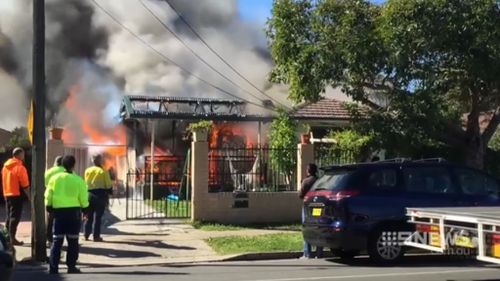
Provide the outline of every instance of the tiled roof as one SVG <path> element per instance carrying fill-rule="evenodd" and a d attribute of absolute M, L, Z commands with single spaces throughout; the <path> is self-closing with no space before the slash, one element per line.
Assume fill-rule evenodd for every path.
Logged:
<path fill-rule="evenodd" d="M 333 99 L 326 99 L 326 98 L 314 103 L 305 104 L 298 107 L 291 115 L 297 119 L 305 119 L 338 120 L 348 120 L 352 118 L 349 111 L 347 106 L 348 102 L 344 102 Z M 361 113 L 367 113 L 367 109 L 362 107 L 361 108 Z"/>

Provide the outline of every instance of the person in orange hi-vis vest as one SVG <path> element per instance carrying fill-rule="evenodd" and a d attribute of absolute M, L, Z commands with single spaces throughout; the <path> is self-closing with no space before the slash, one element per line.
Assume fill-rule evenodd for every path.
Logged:
<path fill-rule="evenodd" d="M 13 157 L 5 162 L 2 171 L 3 194 L 6 202 L 7 212 L 7 217 L 6 226 L 9 232 L 12 245 L 23 245 L 23 242 L 17 240 L 16 238 L 17 228 L 21 219 L 23 203 L 23 200 L 21 195 L 21 191 L 24 191 L 29 200 L 29 180 L 27 170 L 23 164 L 25 153 L 23 149 L 18 147 L 13 150 Z"/>

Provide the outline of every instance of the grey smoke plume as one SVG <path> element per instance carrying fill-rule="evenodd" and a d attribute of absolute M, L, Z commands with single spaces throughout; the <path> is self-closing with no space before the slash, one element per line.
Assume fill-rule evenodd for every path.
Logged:
<path fill-rule="evenodd" d="M 13 55 L 14 53 L 13 49 L 13 45 L 11 41 L 7 36 L 2 33 L 1 28 L 0 31 L 0 68 L 4 70 L 4 71 L 8 73 L 12 73 L 17 70 L 17 63 L 15 58 Z"/>
<path fill-rule="evenodd" d="M 114 131 L 109 127 L 115 124 L 120 98 L 123 93 L 131 94 L 233 98 L 209 86 L 160 57 L 115 23 L 89 0 L 47 0 L 47 71 L 49 120 L 71 128 L 73 135 L 86 135 L 81 126 L 82 114 L 64 108 L 71 86 L 79 85 L 78 98 L 74 99 L 79 104 L 78 108 L 90 111 L 93 116 L 85 115 L 95 128 L 105 133 Z M 286 103 L 285 88 L 267 83 L 267 75 L 272 65 L 266 50 L 266 40 L 261 26 L 239 20 L 237 0 L 170 0 L 169 2 L 181 12 L 215 50 L 251 81 L 274 98 Z M 261 102 L 226 81 L 199 61 L 142 6 L 138 0 L 97 1 L 121 22 L 153 47 L 193 73 L 232 93 L 257 103 Z M 8 73 L 20 90 L 19 103 L 27 109 L 28 93 L 31 86 L 31 0 L 2 0 L 0 4 L 0 27 L 7 40 L 0 40 L 0 52 L 1 69 Z M 268 98 L 260 94 L 223 64 L 180 20 L 164 1 L 146 0 L 146 4 L 202 57 L 240 86 L 264 100 Z M 1 100 L 8 95 L 0 89 Z"/>

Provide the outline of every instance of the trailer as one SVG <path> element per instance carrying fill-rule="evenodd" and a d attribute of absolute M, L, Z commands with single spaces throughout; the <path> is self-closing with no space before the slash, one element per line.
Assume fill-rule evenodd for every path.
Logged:
<path fill-rule="evenodd" d="M 454 207 L 452 208 L 407 208 L 408 223 L 415 225 L 415 232 L 404 239 L 404 245 L 450 255 L 471 254 L 481 261 L 492 263 L 500 264 L 500 207 Z"/>

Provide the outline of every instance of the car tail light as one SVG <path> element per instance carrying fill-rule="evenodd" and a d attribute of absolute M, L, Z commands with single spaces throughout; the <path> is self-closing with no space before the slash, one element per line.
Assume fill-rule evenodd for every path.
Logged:
<path fill-rule="evenodd" d="M 343 199 L 358 195 L 359 195 L 360 192 L 357 190 L 351 190 L 347 191 L 344 191 L 332 192 L 326 196 L 328 200 L 333 201 L 339 201 Z"/>
<path fill-rule="evenodd" d="M 333 201 L 337 201 L 350 197 L 354 196 L 359 195 L 360 192 L 357 190 L 337 191 L 328 191 L 323 190 L 319 191 L 312 191 L 308 192 L 304 198 L 304 202 L 305 201 L 312 197 L 319 196 L 326 197 L 328 200 Z"/>
<path fill-rule="evenodd" d="M 419 224 L 417 224 L 416 227 L 416 231 L 419 232 L 426 233 L 435 232 L 439 232 L 439 226 L 435 225 Z"/>

